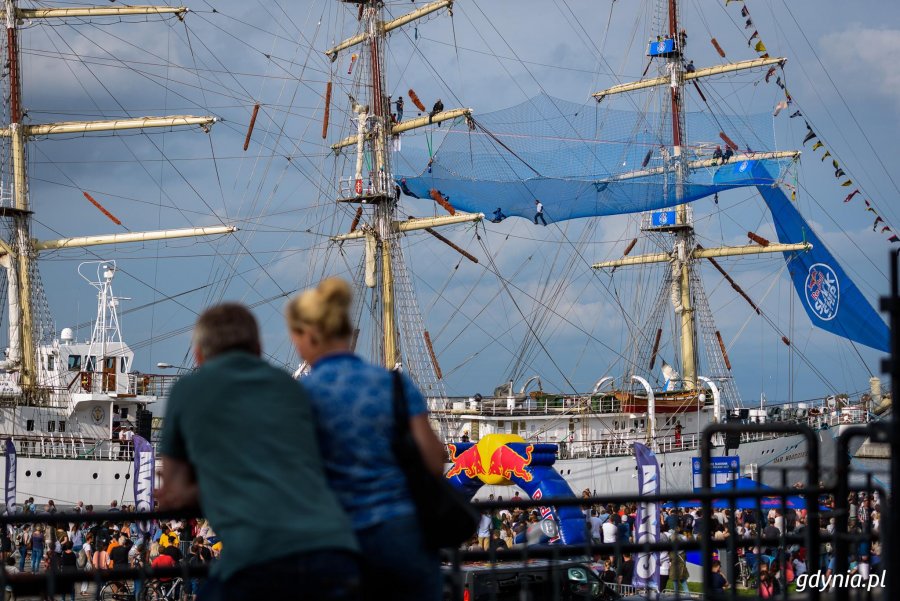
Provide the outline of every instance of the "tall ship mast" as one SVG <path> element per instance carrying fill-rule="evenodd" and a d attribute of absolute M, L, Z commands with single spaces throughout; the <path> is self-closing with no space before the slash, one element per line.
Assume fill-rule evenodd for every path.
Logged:
<path fill-rule="evenodd" d="M 386 71 L 387 33 L 441 10 L 452 10 L 452 0 L 437 0 L 401 17 L 385 21 L 383 1 L 340 0 L 345 4 L 358 6 L 359 33 L 325 51 L 334 63 L 341 52 L 358 50 L 359 64 L 352 88 L 346 92 L 350 107 L 350 115 L 357 133 L 333 144 L 330 148 L 339 154 L 347 149 L 349 175 L 340 178 L 338 203 L 347 203 L 357 208 L 350 233 L 333 236 L 332 240 L 339 244 L 352 240 L 362 240 L 365 248 L 361 277 L 357 279 L 357 299 L 367 299 L 371 321 L 376 324 L 376 334 L 372 339 L 372 353 L 387 369 L 404 369 L 428 396 L 439 398 L 445 397 L 439 368 L 428 333 L 424 328 L 400 239 L 408 232 L 424 230 L 446 241 L 435 229 L 445 225 L 480 221 L 485 216 L 481 213 L 401 219 L 398 210 L 400 191 L 392 160 L 393 141 L 398 140 L 401 133 L 450 121 L 470 118 L 471 110 L 467 108 L 446 110 L 438 103 L 428 115 L 400 121 L 391 109 L 391 101 L 386 92 Z"/>

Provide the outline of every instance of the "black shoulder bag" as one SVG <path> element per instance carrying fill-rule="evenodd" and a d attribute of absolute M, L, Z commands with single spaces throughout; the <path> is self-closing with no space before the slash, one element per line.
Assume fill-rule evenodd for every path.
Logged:
<path fill-rule="evenodd" d="M 393 372 L 394 390 L 393 400 L 395 425 L 393 448 L 398 463 L 405 475 L 422 530 L 426 545 L 433 550 L 458 547 L 475 533 L 479 517 L 478 511 L 443 477 L 437 477 L 427 469 L 409 427 L 409 418 L 402 377 L 399 372 Z"/>

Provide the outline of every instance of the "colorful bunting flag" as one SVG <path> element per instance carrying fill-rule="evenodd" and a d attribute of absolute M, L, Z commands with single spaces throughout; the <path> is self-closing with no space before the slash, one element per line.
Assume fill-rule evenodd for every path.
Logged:
<path fill-rule="evenodd" d="M 884 222 L 883 218 L 881 216 L 877 216 L 873 225 L 873 232 L 876 231 L 877 227 L 880 222 Z"/>
<path fill-rule="evenodd" d="M 751 18 L 747 18 L 745 24 L 745 29 L 749 29 L 753 24 L 752 20 Z"/>
<path fill-rule="evenodd" d="M 890 227 L 889 226 L 885 226 L 883 227 L 882 228 L 881 233 L 884 233 L 892 231 Z"/>
<path fill-rule="evenodd" d="M 786 101 L 782 101 L 777 104 L 776 105 L 773 112 L 773 116 L 778 116 L 781 111 L 788 108 L 788 104 Z"/>
<path fill-rule="evenodd" d="M 777 84 L 780 88 L 785 89 L 785 86 L 780 77 L 780 75 L 776 80 L 776 86 Z"/>
<path fill-rule="evenodd" d="M 888 240 L 893 243 L 895 243 L 900 242 L 900 237 L 899 237 L 896 235 L 892 235 Z"/>
<path fill-rule="evenodd" d="M 755 45 L 754 47 L 755 51 L 763 53 L 767 51 L 766 47 L 760 39 Z"/>
<path fill-rule="evenodd" d="M 822 157 L 820 160 L 820 161 L 824 162 L 824 159 L 830 156 L 832 156 L 831 155 L 830 151 L 826 150 L 826 152 Z"/>
<path fill-rule="evenodd" d="M 820 141 L 818 141 L 813 145 L 812 150 L 814 152 L 819 148 L 824 146 L 824 144 Z"/>
<path fill-rule="evenodd" d="M 848 179 L 840 185 L 843 187 L 849 187 L 853 183 L 851 179 Z"/>
<path fill-rule="evenodd" d="M 747 7 L 745 6 L 744 6 L 741 11 L 741 15 L 746 18 L 747 17 L 749 17 L 749 11 Z"/>
<path fill-rule="evenodd" d="M 802 143 L 805 145 L 805 143 L 817 137 L 816 135 L 807 122 L 806 125 L 808 131 Z"/>
<path fill-rule="evenodd" d="M 838 179 L 846 175 L 843 169 L 839 168 L 838 168 L 835 173 L 835 178 Z"/>
<path fill-rule="evenodd" d="M 753 39 L 758 37 L 758 31 L 755 30 L 748 40 L 748 46 L 750 46 L 752 45 L 752 41 Z"/>
<path fill-rule="evenodd" d="M 776 73 L 776 69 L 775 67 L 771 67 L 767 72 L 765 79 L 766 83 L 769 83 L 770 79 L 771 76 Z"/>
<path fill-rule="evenodd" d="M 851 193 L 847 195 L 847 196 L 844 200 L 845 203 L 850 201 L 855 195 L 860 193 L 859 189 L 854 189 Z"/>
<path fill-rule="evenodd" d="M 798 110 L 796 111 L 790 115 L 790 118 L 794 118 L 797 117 L 802 116 L 802 114 L 800 110 Z"/>

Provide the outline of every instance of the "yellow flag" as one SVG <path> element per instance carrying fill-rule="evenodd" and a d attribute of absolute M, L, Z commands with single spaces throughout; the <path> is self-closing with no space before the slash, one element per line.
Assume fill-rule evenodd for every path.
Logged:
<path fill-rule="evenodd" d="M 761 40 L 756 43 L 755 47 L 754 47 L 757 52 L 765 52 L 767 51 L 766 47 L 762 41 Z"/>
<path fill-rule="evenodd" d="M 824 146 L 824 145 L 821 141 L 817 141 L 812 148 L 813 151 L 815 151 L 819 148 Z"/>
<path fill-rule="evenodd" d="M 848 179 L 848 180 L 842 183 L 841 185 L 842 187 L 846 187 L 852 185 L 852 180 Z"/>

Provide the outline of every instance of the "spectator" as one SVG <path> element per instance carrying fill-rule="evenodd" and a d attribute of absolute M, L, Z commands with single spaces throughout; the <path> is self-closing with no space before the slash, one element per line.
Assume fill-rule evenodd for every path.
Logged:
<path fill-rule="evenodd" d="M 206 310 L 197 321 L 194 335 L 196 370 L 178 380 L 171 390 L 160 443 L 163 483 L 158 495 L 161 508 L 187 508 L 199 505 L 225 544 L 219 560 L 212 566 L 210 586 L 224 599 L 305 597 L 314 594 L 320 599 L 355 600 L 359 594 L 359 567 L 350 524 L 325 479 L 307 395 L 287 373 L 263 362 L 257 322 L 247 308 L 236 304 L 223 304 Z M 277 528 L 260 529 L 258 516 L 260 509 Z"/>
<path fill-rule="evenodd" d="M 489 510 L 483 510 L 480 519 L 477 531 L 478 545 L 484 550 L 488 549 L 489 545 L 492 521 Z"/>
<path fill-rule="evenodd" d="M 724 595 L 724 590 L 730 586 L 726 578 L 721 574 L 721 562 L 717 560 L 714 560 L 711 565 L 710 587 L 712 592 L 715 597 L 720 597 Z"/>
<path fill-rule="evenodd" d="M 38 573 L 40 569 L 40 564 L 45 552 L 45 539 L 44 530 L 39 526 L 35 528 L 35 529 L 31 537 L 31 565 L 33 573 Z"/>
<path fill-rule="evenodd" d="M 405 402 L 409 421 L 400 427 L 409 429 L 427 468 L 437 476 L 442 476 L 446 457 L 444 446 L 431 429 L 424 398 L 409 378 L 400 376 L 402 399 L 395 399 L 395 375 L 381 367 L 367 364 L 349 350 L 353 329 L 349 312 L 352 299 L 350 285 L 338 278 L 329 278 L 298 296 L 290 303 L 286 315 L 292 338 L 300 356 L 311 366 L 311 371 L 302 381 L 312 396 L 319 441 L 329 480 L 349 514 L 362 549 L 364 590 L 366 598 L 381 598 L 385 582 L 403 582 L 393 591 L 395 599 L 425 601 L 442 598 L 442 582 L 437 550 L 427 548 L 421 533 L 420 517 L 410 495 L 404 472 L 396 462 L 392 444 L 397 428 L 394 413 L 394 400 Z"/>
<path fill-rule="evenodd" d="M 623 559 L 620 567 L 618 571 L 617 582 L 620 584 L 631 585 L 634 574 L 634 562 L 630 553 L 626 552 L 623 555 Z"/>
<path fill-rule="evenodd" d="M 16 566 L 16 562 L 14 557 L 11 556 L 6 559 L 5 571 L 7 577 L 16 575 L 21 572 Z M 10 584 L 6 584 L 5 589 L 5 601 L 12 601 L 14 597 L 13 592 L 13 588 Z"/>
<path fill-rule="evenodd" d="M 78 570 L 77 563 L 77 556 L 73 550 L 73 543 L 67 540 L 63 545 L 63 551 L 59 560 L 59 567 L 62 572 L 74 573 Z M 74 582 L 69 582 L 61 585 L 60 589 L 63 601 L 66 601 L 67 596 L 71 596 L 71 600 L 75 601 L 75 587 Z"/>

